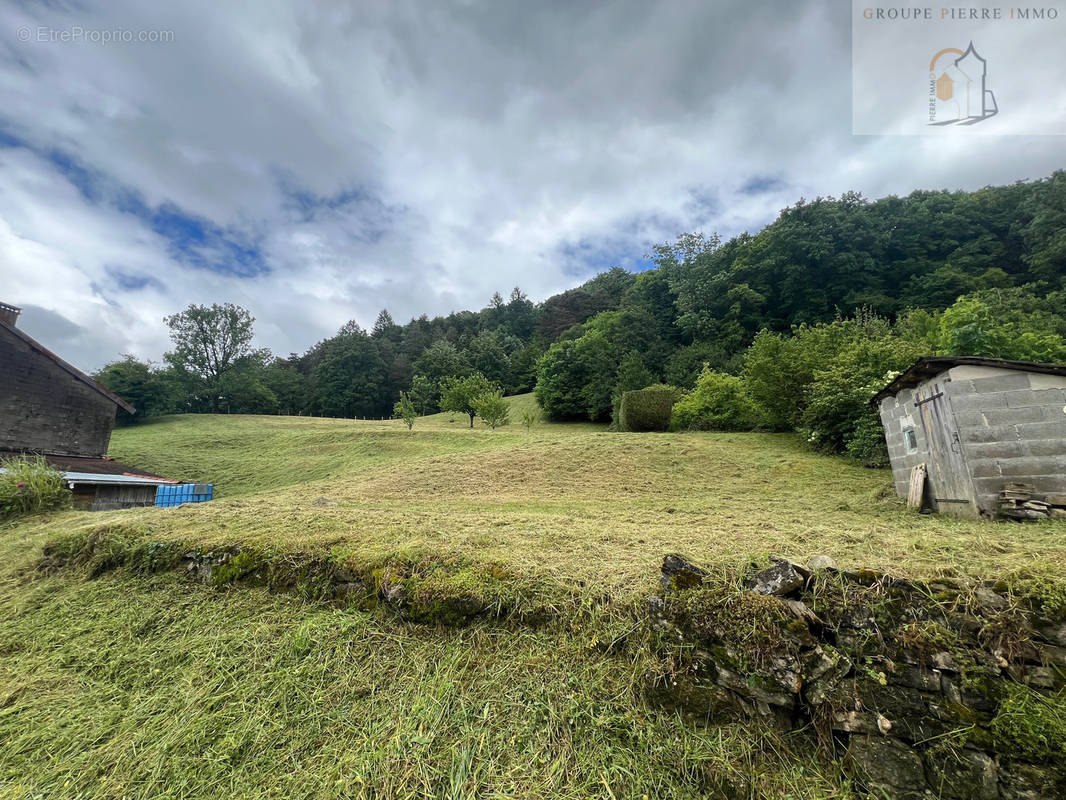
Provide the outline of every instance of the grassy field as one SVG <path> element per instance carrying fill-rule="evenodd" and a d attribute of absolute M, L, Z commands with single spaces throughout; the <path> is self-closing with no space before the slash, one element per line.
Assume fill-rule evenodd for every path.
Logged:
<path fill-rule="evenodd" d="M 973 523 L 907 514 L 887 491 L 889 474 L 810 454 L 793 436 L 749 434 L 616 434 L 591 424 L 469 429 L 465 416 L 435 415 L 406 430 L 402 423 L 276 417 L 178 416 L 115 432 L 111 454 L 148 471 L 217 484 L 217 501 L 174 509 L 55 513 L 0 530 L 0 798 L 399 797 L 732 797 L 825 798 L 854 796 L 844 780 L 818 760 L 809 740 L 734 726 L 699 728 L 642 701 L 641 688 L 660 666 L 632 625 L 632 610 L 656 584 L 662 556 L 675 551 L 707 565 L 735 565 L 773 552 L 800 560 L 825 552 L 846 567 L 873 567 L 913 576 L 947 573 L 1014 579 L 1066 574 L 1066 526 Z M 439 559 L 463 563 L 534 589 L 560 612 L 556 622 L 533 627 L 500 621 L 460 629 L 407 623 L 377 611 L 333 607 L 241 585 L 212 589 L 177 575 L 35 571 L 43 545 L 67 537 L 113 534 L 193 548 L 246 546 L 282 559 L 313 553 L 356 565 Z M 533 399 L 513 398 L 516 421 Z"/>

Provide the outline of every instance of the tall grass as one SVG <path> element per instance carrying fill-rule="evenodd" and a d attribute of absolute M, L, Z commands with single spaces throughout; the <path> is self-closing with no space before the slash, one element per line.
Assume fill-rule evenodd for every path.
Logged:
<path fill-rule="evenodd" d="M 65 485 L 61 473 L 50 467 L 42 457 L 21 456 L 0 461 L 0 495 L 0 520 L 70 507 L 72 494 Z"/>

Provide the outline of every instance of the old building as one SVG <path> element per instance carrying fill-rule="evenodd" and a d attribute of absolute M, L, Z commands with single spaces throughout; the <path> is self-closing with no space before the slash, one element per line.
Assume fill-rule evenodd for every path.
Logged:
<path fill-rule="evenodd" d="M 1000 492 L 1010 484 L 1027 484 L 1040 493 L 1066 494 L 1066 366 L 975 357 L 928 357 L 918 361 L 877 394 L 872 401 L 880 409 L 897 493 L 907 497 L 913 468 L 925 465 L 924 503 L 936 511 L 962 517 L 996 517 Z"/>
<path fill-rule="evenodd" d="M 92 457 L 101 457 L 106 454 L 118 407 L 133 413 L 132 406 L 53 353 L 17 327 L 20 308 L 0 303 L 0 449 Z"/>
<path fill-rule="evenodd" d="M 20 308 L 0 303 L 0 460 L 24 454 L 40 455 L 63 474 L 74 495 L 73 500 L 75 508 L 102 510 L 155 504 L 158 486 L 177 483 L 157 476 L 143 474 L 127 465 L 105 458 L 118 409 L 134 412 L 130 405 L 46 348 L 17 327 Z"/>

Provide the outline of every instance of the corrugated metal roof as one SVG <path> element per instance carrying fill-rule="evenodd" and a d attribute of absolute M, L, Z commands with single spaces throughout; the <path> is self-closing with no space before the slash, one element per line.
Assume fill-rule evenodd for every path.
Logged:
<path fill-rule="evenodd" d="M 967 356 L 922 357 L 897 377 L 871 399 L 871 404 L 876 406 L 886 397 L 894 396 L 904 389 L 914 388 L 921 383 L 947 370 L 957 366 L 984 366 L 1010 370 L 1066 376 L 1066 365 L 1008 360 L 984 357 Z"/>
<path fill-rule="evenodd" d="M 64 472 L 63 476 L 70 486 L 77 484 L 112 485 L 149 485 L 153 486 L 177 484 L 177 481 L 138 475 L 104 475 L 92 473 Z"/>
<path fill-rule="evenodd" d="M 30 336 L 16 326 L 10 325 L 0 320 L 0 327 L 12 333 L 22 340 L 32 349 L 55 363 L 61 368 L 102 395 L 121 408 L 132 414 L 135 413 L 135 408 L 124 400 L 54 353 L 46 348 Z"/>
<path fill-rule="evenodd" d="M 178 484 L 179 481 L 161 478 L 131 474 L 118 475 L 114 474 L 84 473 L 80 472 L 62 472 L 63 479 L 71 486 L 78 484 L 109 485 L 138 485 L 153 486 Z M 0 467 L 0 474 L 8 472 L 5 468 Z"/>

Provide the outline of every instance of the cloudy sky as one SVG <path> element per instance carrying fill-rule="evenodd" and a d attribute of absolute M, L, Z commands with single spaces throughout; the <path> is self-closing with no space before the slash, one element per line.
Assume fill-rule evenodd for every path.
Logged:
<path fill-rule="evenodd" d="M 0 4 L 0 300 L 24 307 L 21 327 L 83 368 L 94 369 L 126 352 L 157 360 L 169 345 L 162 317 L 192 303 L 235 302 L 255 314 L 258 344 L 281 354 L 305 349 L 352 317 L 367 327 L 384 306 L 399 320 L 485 306 L 491 293 L 519 286 L 537 301 L 615 264 L 638 270 L 650 245 L 694 229 L 732 234 L 760 228 L 795 199 L 858 190 L 871 198 L 921 188 L 970 188 L 1047 175 L 1064 164 L 1062 137 L 856 136 L 851 135 L 851 8 L 837 1 L 796 3 L 498 0 L 366 0 L 362 2 L 24 2 Z"/>

